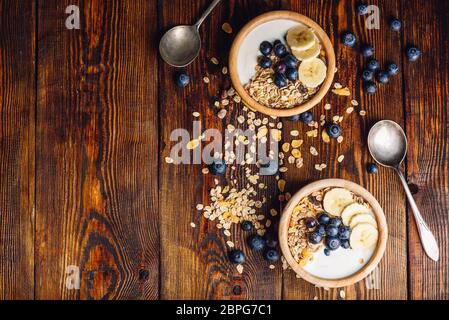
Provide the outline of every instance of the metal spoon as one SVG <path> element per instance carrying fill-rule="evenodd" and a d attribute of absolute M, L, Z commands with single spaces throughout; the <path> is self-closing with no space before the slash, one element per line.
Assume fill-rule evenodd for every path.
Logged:
<path fill-rule="evenodd" d="M 400 166 L 407 152 L 407 140 L 404 132 L 398 124 L 389 120 L 383 120 L 376 123 L 371 129 L 368 136 L 368 144 L 369 150 L 373 158 L 381 165 L 394 169 L 399 176 L 403 186 L 413 213 L 423 248 L 426 253 L 432 260 L 439 261 L 439 250 L 438 245 L 434 236 L 425 222 L 414 200 Z"/>
<path fill-rule="evenodd" d="M 201 40 L 199 32 L 199 28 L 203 22 L 221 0 L 214 0 L 206 10 L 198 21 L 192 26 L 183 25 L 174 27 L 166 32 L 160 40 L 159 47 L 160 54 L 164 61 L 170 65 L 177 67 L 183 67 L 189 64 L 196 59 L 201 48 Z"/>

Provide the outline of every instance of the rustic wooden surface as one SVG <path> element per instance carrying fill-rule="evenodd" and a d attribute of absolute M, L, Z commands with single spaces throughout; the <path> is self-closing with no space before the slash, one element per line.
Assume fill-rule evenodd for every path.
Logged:
<path fill-rule="evenodd" d="M 339 299 L 339 291 L 319 289 L 300 280 L 290 271 L 283 271 L 280 264 L 272 271 L 262 258 L 246 249 L 248 260 L 241 276 L 227 260 L 226 238 L 210 222 L 204 221 L 194 208 L 197 203 L 206 201 L 213 177 L 201 173 L 201 165 L 167 165 L 164 160 L 170 149 L 170 132 L 177 127 L 192 130 L 192 111 L 200 111 L 202 127 L 224 129 L 227 123 L 235 123 L 242 109 L 234 108 L 223 121 L 216 117 L 212 104 L 220 90 L 229 86 L 229 79 L 206 61 L 215 56 L 224 64 L 235 32 L 251 18 L 269 10 L 284 9 L 297 11 L 317 21 L 329 35 L 335 46 L 338 70 L 336 80 L 350 87 L 353 94 L 367 113 L 365 117 L 354 116 L 345 118 L 343 144 L 315 144 L 321 156 L 318 160 L 303 151 L 306 167 L 284 173 L 289 193 L 318 178 L 340 177 L 359 183 L 375 195 L 385 210 L 389 227 L 389 240 L 385 256 L 379 267 L 380 289 L 367 289 L 363 281 L 345 289 L 347 299 L 449 299 L 448 244 L 449 172 L 448 143 L 449 51 L 447 40 L 449 4 L 443 0 L 418 1 L 368 1 L 380 7 L 380 30 L 366 30 L 363 18 L 353 13 L 356 1 L 242 0 L 223 1 L 200 29 L 204 42 L 199 58 L 186 69 L 192 77 L 191 85 L 182 91 L 171 81 L 175 70 L 158 59 L 157 42 L 162 32 L 174 25 L 194 22 L 210 1 L 167 0 L 96 0 L 84 1 L 0 0 L 0 299 L 314 299 Z M 397 177 L 388 169 L 381 169 L 377 175 L 367 175 L 364 165 L 371 160 L 366 147 L 366 136 L 371 124 L 380 119 L 394 119 L 405 128 L 410 144 L 405 170 L 419 206 L 440 244 L 441 261 L 435 264 L 423 254 L 415 226 Z M 380 62 L 394 60 L 401 68 L 401 73 L 371 98 L 363 94 L 358 74 L 364 61 L 358 53 L 341 46 L 338 35 L 346 29 L 353 30 L 360 41 L 373 43 Z M 342 113 L 350 101 L 330 94 L 313 111 L 316 118 L 324 113 L 324 103 L 332 103 L 332 114 Z M 82 30 L 67 30 L 65 8 L 71 4 L 80 5 Z M 81 271 L 81 290 L 70 290 L 65 287 L 67 266 L 78 266 Z M 279 206 L 275 177 L 263 177 L 270 187 L 262 193 L 270 199 L 265 209 Z M 416 63 L 407 62 L 401 49 L 412 42 L 423 50 L 423 57 Z M 387 27 L 389 16 L 396 16 L 403 21 L 403 32 L 394 34 Z M 305 125 L 283 120 L 285 133 L 293 129 L 306 130 Z M 236 227 L 233 231 L 234 242 L 244 247 L 245 236 Z M 314 162 L 326 162 L 330 166 L 320 173 L 312 169 Z M 229 35 L 220 30 L 224 21 L 232 24 L 234 33 Z M 339 153 L 346 155 L 342 165 L 335 161 Z M 209 85 L 201 80 L 206 74 L 212 80 Z M 189 227 L 192 220 L 198 227 Z M 236 178 L 246 180 L 243 174 Z"/>

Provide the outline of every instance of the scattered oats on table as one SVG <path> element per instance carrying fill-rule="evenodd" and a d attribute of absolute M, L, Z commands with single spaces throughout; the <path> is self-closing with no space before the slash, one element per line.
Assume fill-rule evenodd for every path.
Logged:
<path fill-rule="evenodd" d="M 214 65 L 218 65 L 219 63 L 218 59 L 216 57 L 212 57 L 211 60 L 211 61 Z"/>
<path fill-rule="evenodd" d="M 175 163 L 174 162 L 174 160 L 170 157 L 165 157 L 165 162 L 169 164 Z"/>
<path fill-rule="evenodd" d="M 204 83 L 209 84 L 210 82 L 210 80 L 206 75 L 203 79 Z"/>
<path fill-rule="evenodd" d="M 196 224 L 193 222 L 191 222 L 190 225 L 193 229 L 194 228 L 196 227 Z"/>
<path fill-rule="evenodd" d="M 344 159 L 344 155 L 340 155 L 337 160 L 340 164 Z"/>
<path fill-rule="evenodd" d="M 243 272 L 243 268 L 244 269 L 243 265 L 239 264 L 239 266 L 238 264 L 236 268 L 238 272 L 240 274 L 244 273 Z"/>
<path fill-rule="evenodd" d="M 202 169 L 202 173 L 204 174 L 208 174 L 209 173 L 209 169 L 206 167 Z"/>
<path fill-rule="evenodd" d="M 360 110 L 359 115 L 361 116 L 365 116 L 366 115 L 366 111 L 364 110 Z"/>
<path fill-rule="evenodd" d="M 233 31 L 233 29 L 231 25 L 227 22 L 225 22 L 224 24 L 223 22 L 222 29 L 223 31 L 229 34 L 231 34 Z"/>

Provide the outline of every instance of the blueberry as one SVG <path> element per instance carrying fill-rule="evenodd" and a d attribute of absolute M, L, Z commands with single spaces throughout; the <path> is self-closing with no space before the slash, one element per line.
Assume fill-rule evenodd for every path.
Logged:
<path fill-rule="evenodd" d="M 287 84 L 287 79 L 285 75 L 281 73 L 277 72 L 274 76 L 274 83 L 280 88 L 285 87 Z"/>
<path fill-rule="evenodd" d="M 274 47 L 278 44 L 282 44 L 281 40 L 278 39 L 273 42 L 273 47 Z"/>
<path fill-rule="evenodd" d="M 189 84 L 190 80 L 190 76 L 183 72 L 181 72 L 176 74 L 175 79 L 176 84 L 180 87 L 185 87 Z"/>
<path fill-rule="evenodd" d="M 380 64 L 378 60 L 374 59 L 370 59 L 367 64 L 368 69 L 372 71 L 375 71 L 380 68 Z"/>
<path fill-rule="evenodd" d="M 333 138 L 337 138 L 341 135 L 342 131 L 341 127 L 337 124 L 335 123 L 331 123 L 326 126 L 326 131 L 329 136 L 329 137 Z"/>
<path fill-rule="evenodd" d="M 251 231 L 253 227 L 253 225 L 251 221 L 246 220 L 241 223 L 241 229 L 245 231 Z"/>
<path fill-rule="evenodd" d="M 342 223 L 340 218 L 339 218 L 333 217 L 335 218 L 331 218 L 329 222 L 329 225 L 334 227 L 338 227 L 336 228 L 340 227 L 340 226 Z"/>
<path fill-rule="evenodd" d="M 286 64 L 281 62 L 277 64 L 274 70 L 276 70 L 274 71 L 280 73 L 284 74 L 286 72 L 287 68 Z"/>
<path fill-rule="evenodd" d="M 223 175 L 226 171 L 226 165 L 224 161 L 220 159 L 216 159 L 208 166 L 210 171 L 213 175 Z"/>
<path fill-rule="evenodd" d="M 248 244 L 251 249 L 258 251 L 262 250 L 265 246 L 265 242 L 263 238 L 260 236 L 256 234 L 255 235 L 251 235 L 248 239 Z"/>
<path fill-rule="evenodd" d="M 330 256 L 331 252 L 328 248 L 326 248 L 324 249 L 324 253 L 326 256 Z"/>
<path fill-rule="evenodd" d="M 300 116 L 300 120 L 306 124 L 310 124 L 313 120 L 313 114 L 309 111 L 307 111 L 302 113 L 298 116 Z"/>
<path fill-rule="evenodd" d="M 296 115 L 295 115 L 288 117 L 288 120 L 293 121 L 299 121 L 300 119 L 300 115 L 298 114 Z"/>
<path fill-rule="evenodd" d="M 378 172 L 378 168 L 376 164 L 374 163 L 369 163 L 367 166 L 367 170 L 369 174 L 373 174 Z"/>
<path fill-rule="evenodd" d="M 350 229 L 348 227 L 344 226 L 340 226 L 339 229 L 338 235 L 340 240 L 345 240 L 349 239 L 350 235 Z"/>
<path fill-rule="evenodd" d="M 374 77 L 374 72 L 368 69 L 366 69 L 362 71 L 362 79 L 365 81 L 371 81 Z"/>
<path fill-rule="evenodd" d="M 384 84 L 388 83 L 389 81 L 389 74 L 385 71 L 379 71 L 377 74 L 377 79 L 379 83 Z"/>
<path fill-rule="evenodd" d="M 391 30 L 396 31 L 400 31 L 401 27 L 401 21 L 398 19 L 396 18 L 394 18 L 390 20 L 389 25 Z"/>
<path fill-rule="evenodd" d="M 420 49 L 414 46 L 409 46 L 407 49 L 406 54 L 408 59 L 413 62 L 414 61 L 418 60 L 419 56 L 420 58 L 421 53 Z"/>
<path fill-rule="evenodd" d="M 322 240 L 322 236 L 316 232 L 314 232 L 309 234 L 308 239 L 311 244 L 319 244 Z"/>
<path fill-rule="evenodd" d="M 386 70 L 389 75 L 392 76 L 397 75 L 399 72 L 399 67 L 394 63 L 388 63 L 386 66 Z"/>
<path fill-rule="evenodd" d="M 232 263 L 239 264 L 241 264 L 245 262 L 245 255 L 243 251 L 236 249 L 234 250 L 233 250 L 229 253 L 229 257 Z"/>
<path fill-rule="evenodd" d="M 263 255 L 264 259 L 268 261 L 269 262 L 273 263 L 279 260 L 280 256 L 278 251 L 274 249 L 268 249 L 264 251 Z"/>
<path fill-rule="evenodd" d="M 364 81 L 363 87 L 364 91 L 369 94 L 374 94 L 377 90 L 377 85 L 372 81 L 366 81 L 365 83 Z"/>
<path fill-rule="evenodd" d="M 340 240 L 338 238 L 334 237 L 327 237 L 326 240 L 326 248 L 333 251 L 334 250 L 338 249 L 340 246 Z"/>
<path fill-rule="evenodd" d="M 315 230 L 315 232 L 319 234 L 320 236 L 324 237 L 326 234 L 326 229 L 325 225 L 319 225 Z"/>
<path fill-rule="evenodd" d="M 272 65 L 272 60 L 269 58 L 264 56 L 260 56 L 258 62 L 259 62 L 259 66 L 265 69 L 270 68 Z"/>
<path fill-rule="evenodd" d="M 357 14 L 360 15 L 364 15 L 368 13 L 368 6 L 365 4 L 360 3 L 360 4 L 357 5 L 356 10 Z"/>
<path fill-rule="evenodd" d="M 263 41 L 260 45 L 260 47 L 259 48 L 261 53 L 265 56 L 269 56 L 271 54 L 273 47 L 273 46 L 270 42 L 266 41 Z"/>
<path fill-rule="evenodd" d="M 342 34 L 342 40 L 343 44 L 347 46 L 352 47 L 356 44 L 356 39 L 355 35 L 351 32 L 349 31 L 347 31 Z"/>
<path fill-rule="evenodd" d="M 364 44 L 361 48 L 361 52 L 364 57 L 370 57 L 374 55 L 374 49 L 371 45 L 367 44 Z"/>
<path fill-rule="evenodd" d="M 318 224 L 316 219 L 310 217 L 305 219 L 305 224 L 307 228 L 311 229 L 315 228 Z"/>
<path fill-rule="evenodd" d="M 327 225 L 329 223 L 330 219 L 329 215 L 325 213 L 322 213 L 318 218 L 318 220 L 321 226 L 322 225 Z"/>
<path fill-rule="evenodd" d="M 349 240 L 345 239 L 343 240 L 341 240 L 341 247 L 345 249 L 349 249 L 350 248 L 350 244 Z"/>
<path fill-rule="evenodd" d="M 285 73 L 285 76 L 291 81 L 295 81 L 298 79 L 299 73 L 298 75 L 298 70 L 295 68 L 288 68 Z"/>
<path fill-rule="evenodd" d="M 265 243 L 266 246 L 270 248 L 276 248 L 278 244 L 278 238 L 277 234 L 273 233 L 266 233 L 264 237 Z"/>
<path fill-rule="evenodd" d="M 283 59 L 283 61 L 288 68 L 294 68 L 296 69 L 298 63 L 298 59 L 294 56 L 290 54 Z"/>
<path fill-rule="evenodd" d="M 274 52 L 276 56 L 281 58 L 285 56 L 287 54 L 287 50 L 284 44 L 280 43 L 277 43 L 274 47 Z"/>
<path fill-rule="evenodd" d="M 278 162 L 274 160 L 269 160 L 268 162 L 261 164 L 260 165 L 261 169 L 260 170 L 260 175 L 268 176 L 275 175 L 278 173 Z"/>
<path fill-rule="evenodd" d="M 336 237 L 338 235 L 339 229 L 337 227 L 330 225 L 329 224 L 326 228 L 326 235 L 332 237 Z"/>

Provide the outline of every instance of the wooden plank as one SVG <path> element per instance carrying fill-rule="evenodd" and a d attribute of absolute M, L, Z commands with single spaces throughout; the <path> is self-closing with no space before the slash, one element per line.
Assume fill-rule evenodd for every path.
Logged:
<path fill-rule="evenodd" d="M 449 93 L 449 84 L 448 69 L 449 51 L 446 34 L 449 27 L 448 17 L 449 5 L 447 1 L 435 1 L 426 1 L 425 5 L 418 1 L 402 1 L 404 26 L 404 44 L 416 44 L 422 51 L 422 57 L 415 63 L 404 60 L 403 69 L 405 88 L 405 104 L 407 117 L 406 129 L 409 145 L 407 161 L 407 176 L 409 181 L 419 192 L 414 196 L 424 218 L 435 235 L 440 246 L 440 260 L 436 263 L 429 259 L 423 251 L 412 214 L 410 210 L 408 215 L 409 235 L 409 261 L 410 299 L 449 299 L 448 244 L 448 231 L 449 183 L 448 179 L 449 163 L 447 152 L 449 145 L 448 103 Z"/>
<path fill-rule="evenodd" d="M 158 297 L 159 249 L 158 233 L 157 166 L 158 159 L 157 96 L 157 53 L 149 48 L 156 42 L 156 2 L 143 0 L 135 1 L 80 1 L 81 30 L 69 30 L 65 29 L 66 9 L 72 1 L 39 1 L 38 82 L 36 184 L 37 188 L 36 211 L 36 299 L 154 299 Z M 80 268 L 80 290 L 71 290 L 66 287 L 66 268 L 72 265 Z"/>
<path fill-rule="evenodd" d="M 281 278 L 280 265 L 273 271 L 268 269 L 268 264 L 264 262 L 260 254 L 250 253 L 245 243 L 246 237 L 239 227 L 233 227 L 230 239 L 247 253 L 247 261 L 244 265 L 243 275 L 239 274 L 227 257 L 229 250 L 226 246 L 227 237 L 217 230 L 214 222 L 207 222 L 195 208 L 197 203 L 207 203 L 209 190 L 214 184 L 214 176 L 201 174 L 202 165 L 177 165 L 165 163 L 165 157 L 169 156 L 171 148 L 175 143 L 170 141 L 170 135 L 173 129 L 183 128 L 192 133 L 193 122 L 192 111 L 200 112 L 203 129 L 215 128 L 221 131 L 230 123 L 238 127 L 237 116 L 244 113 L 240 105 L 231 108 L 223 121 L 217 118 L 213 104 L 222 89 L 230 87 L 229 78 L 220 73 L 221 67 L 226 64 L 229 49 L 235 34 L 229 35 L 222 31 L 221 27 L 224 22 L 230 22 L 234 30 L 238 30 L 243 24 L 262 12 L 278 8 L 278 1 L 265 1 L 259 6 L 254 6 L 254 1 L 235 1 L 220 4 L 202 27 L 203 48 L 198 59 L 185 70 L 191 75 L 191 84 L 185 89 L 178 88 L 174 85 L 172 77 L 176 70 L 161 62 L 160 67 L 160 94 L 161 136 L 162 141 L 160 169 L 161 251 L 161 299 L 279 299 L 281 295 Z M 164 31 L 173 25 L 194 23 L 210 1 L 197 1 L 178 0 L 168 2 L 160 0 L 160 30 Z M 274 177 L 266 177 L 262 180 L 271 188 L 259 193 L 259 197 L 272 195 L 268 205 L 272 206 L 276 204 L 277 192 Z M 247 182 L 242 166 L 231 175 L 236 178 L 241 186 Z M 209 61 L 211 57 L 217 57 L 221 63 L 220 67 L 214 67 Z M 224 184 L 232 178 L 229 170 L 226 179 L 220 179 L 220 184 Z M 207 74 L 211 82 L 207 85 L 202 80 Z M 189 222 L 194 222 L 197 228 L 192 228 Z M 268 208 L 264 207 L 260 212 L 268 212 Z"/>
<path fill-rule="evenodd" d="M 401 53 L 397 48 L 401 46 L 400 35 L 388 30 L 387 21 L 390 15 L 399 16 L 399 7 L 398 2 L 371 1 L 370 3 L 379 6 L 381 14 L 380 18 L 381 26 L 380 30 L 365 28 L 365 18 L 355 14 L 356 1 L 282 1 L 283 8 L 293 10 L 311 17 L 323 27 L 330 37 L 336 51 L 338 71 L 335 80 L 349 87 L 352 93 L 351 98 L 341 97 L 329 93 L 321 104 L 312 110 L 315 118 L 319 120 L 321 114 L 326 115 L 327 121 L 331 121 L 334 115 L 344 115 L 342 124 L 344 140 L 340 145 L 333 141 L 329 144 L 323 143 L 320 138 L 305 138 L 305 143 L 303 147 L 304 167 L 300 169 L 291 169 L 286 173 L 287 189 L 293 193 L 302 186 L 317 179 L 338 177 L 358 183 L 370 191 L 378 199 L 386 214 L 390 235 L 385 255 L 380 265 L 380 288 L 376 290 L 367 290 L 363 281 L 351 287 L 345 288 L 346 299 L 405 299 L 407 295 L 407 281 L 405 199 L 398 180 L 391 170 L 381 169 L 377 175 L 368 175 L 365 169 L 366 164 L 371 161 L 366 143 L 367 132 L 375 121 L 381 119 L 392 119 L 402 124 L 403 118 L 401 76 L 394 78 L 388 86 L 382 86 L 376 94 L 370 97 L 362 93 L 360 75 L 363 64 L 363 59 L 356 49 L 349 49 L 341 44 L 340 35 L 344 30 L 351 30 L 357 35 L 358 43 L 369 42 L 375 47 L 377 57 L 383 65 L 390 59 L 401 64 Z M 283 293 L 285 299 L 340 299 L 339 290 L 324 290 L 297 279 L 292 271 L 286 271 L 284 277 Z M 284 131 L 286 138 L 290 130 L 297 129 L 305 136 L 304 131 L 311 129 L 303 124 L 285 120 Z M 349 115 L 345 112 L 352 98 L 358 100 L 360 105 L 353 114 Z M 328 167 L 321 172 L 314 170 L 314 164 L 326 163 Z M 309 146 L 313 146 L 320 152 L 318 157 L 311 156 Z M 337 157 L 342 154 L 346 157 L 340 165 L 336 162 Z M 330 103 L 333 108 L 329 111 L 324 111 L 324 103 Z M 367 115 L 363 117 L 357 114 L 360 109 L 367 110 Z"/>
<path fill-rule="evenodd" d="M 34 295 L 34 190 L 34 139 L 35 121 L 34 117 L 35 101 L 34 89 L 35 85 L 35 68 L 34 64 L 35 50 L 35 1 L 0 1 L 0 144 L 0 300 L 11 299 L 32 299 Z"/>

